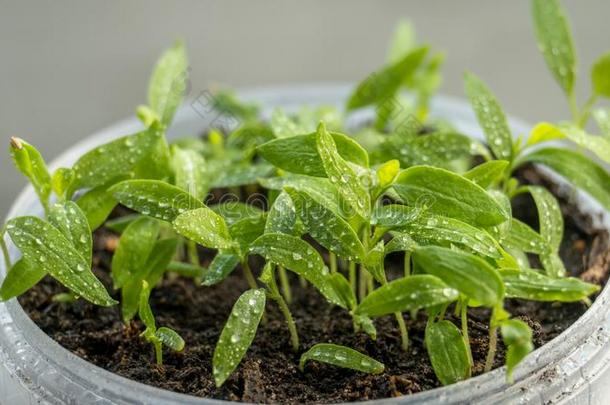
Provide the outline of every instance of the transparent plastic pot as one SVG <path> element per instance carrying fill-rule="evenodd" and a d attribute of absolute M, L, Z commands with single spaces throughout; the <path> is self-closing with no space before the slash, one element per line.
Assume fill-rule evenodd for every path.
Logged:
<path fill-rule="evenodd" d="M 607 286 L 588 311 L 576 322 L 559 336 L 534 352 L 516 369 L 512 386 L 505 383 L 505 370 L 501 368 L 463 382 L 413 395 L 376 401 L 374 403 L 445 404 L 469 403 L 502 404 L 522 403 L 541 404 L 557 403 L 596 404 L 607 402 L 610 397 L 610 349 L 609 338 L 610 318 L 609 291 Z M 31 321 L 14 298 L 6 303 L 0 303 L 0 404 L 45 403 L 58 404 L 208 404 L 225 402 L 175 393 L 136 382 L 104 370 L 76 356 L 51 339 Z M 339 85 L 309 85 L 252 89 L 239 92 L 241 98 L 260 102 L 266 115 L 276 106 L 291 111 L 303 105 L 342 105 L 351 86 Z M 85 139 L 68 150 L 52 162 L 51 167 L 69 166 L 83 153 L 93 147 L 141 128 L 137 120 L 129 118 Z M 452 121 L 464 134 L 481 137 L 481 133 L 468 103 L 464 100 L 447 97 L 437 97 L 433 103 L 431 115 Z M 185 104 L 179 111 L 169 134 L 170 139 L 179 136 L 196 135 L 209 126 L 214 116 L 203 112 L 207 109 L 205 96 Z M 42 214 L 33 191 L 29 186 L 19 195 L 8 214 L 8 218 L 29 214 Z M 610 216 L 587 195 L 580 193 L 575 197 L 582 209 L 592 213 L 598 227 L 610 229 Z M 515 134 L 527 134 L 529 126 L 519 120 L 509 119 Z M 352 117 L 354 123 L 371 117 L 373 112 L 364 110 Z M 12 245 L 10 251 L 13 261 L 19 254 Z M 6 269 L 0 261 L 0 278 L 4 278 Z"/>

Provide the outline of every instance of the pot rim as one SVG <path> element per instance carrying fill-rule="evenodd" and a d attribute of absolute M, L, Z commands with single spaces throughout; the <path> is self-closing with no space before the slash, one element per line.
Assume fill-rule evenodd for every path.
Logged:
<path fill-rule="evenodd" d="M 591 307 L 573 324 L 557 337 L 530 354 L 514 372 L 514 384 L 508 385 L 505 381 L 505 366 L 455 384 L 401 397 L 369 401 L 377 404 L 404 403 L 428 403 L 439 402 L 452 403 L 488 401 L 539 401 L 562 397 L 564 391 L 588 389 L 590 384 L 605 366 L 604 356 L 608 357 L 610 320 L 610 288 L 607 284 Z M 144 384 L 113 373 L 86 361 L 71 352 L 52 339 L 33 322 L 14 298 L 5 303 L 0 303 L 0 356 L 8 370 L 32 395 L 52 403 L 72 402 L 83 403 L 129 403 L 150 402 L 151 398 L 162 403 L 223 404 L 230 402 L 178 393 Z M 352 85 L 324 84 L 270 86 L 242 89 L 236 93 L 245 100 L 257 100 L 264 106 L 263 115 L 269 114 L 273 107 L 281 106 L 288 110 L 304 104 L 314 105 L 343 103 Z M 80 141 L 53 160 L 49 166 L 53 169 L 70 164 L 84 152 L 111 139 L 142 129 L 136 117 L 120 121 Z M 471 136 L 483 137 L 468 103 L 464 99 L 446 96 L 438 96 L 432 101 L 431 116 L 451 116 L 452 123 L 458 121 L 458 129 Z M 41 214 L 32 186 L 28 186 L 19 195 L 9 211 L 6 219 L 29 213 Z M 594 213 L 594 226 L 610 231 L 610 214 L 583 192 L 578 192 L 577 203 L 587 211 Z M 180 123 L 200 120 L 200 127 L 205 128 L 207 118 L 194 117 L 196 97 L 181 106 L 168 134 L 170 138 L 184 130 Z M 528 132 L 531 126 L 509 116 L 509 123 L 515 134 Z M 353 113 L 360 118 L 371 116 L 372 110 L 364 110 Z M 6 275 L 5 262 L 0 261 L 0 279 Z M 13 261 L 18 252 L 9 241 L 9 249 Z M 559 176 L 549 172 L 553 180 L 566 184 Z"/>

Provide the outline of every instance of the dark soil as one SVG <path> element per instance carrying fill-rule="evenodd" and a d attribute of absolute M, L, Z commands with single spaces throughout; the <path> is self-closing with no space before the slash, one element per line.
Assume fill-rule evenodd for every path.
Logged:
<path fill-rule="evenodd" d="M 236 371 L 220 389 L 215 387 L 212 376 L 212 354 L 220 332 L 235 300 L 247 287 L 239 268 L 225 282 L 210 288 L 195 285 L 191 280 L 170 275 L 152 292 L 151 303 L 158 325 L 172 327 L 182 335 L 186 342 L 186 349 L 180 353 L 165 351 L 163 367 L 155 365 L 152 347 L 137 336 L 143 328 L 137 320 L 127 326 L 122 323 L 119 307 L 107 308 L 96 307 L 82 300 L 72 304 L 53 303 L 50 297 L 65 290 L 49 276 L 18 300 L 40 328 L 64 347 L 90 362 L 115 373 L 157 387 L 198 396 L 240 401 L 297 403 L 353 401 L 407 395 L 440 386 L 429 363 L 423 342 L 425 319 L 423 312 L 415 319 L 405 314 L 411 342 L 408 352 L 401 352 L 399 334 L 392 316 L 375 320 L 379 338 L 375 342 L 363 333 L 354 334 L 351 318 L 346 311 L 328 305 L 314 289 L 300 287 L 297 279 L 291 279 L 294 298 L 291 307 L 300 334 L 302 351 L 321 341 L 342 344 L 366 353 L 385 364 L 385 372 L 380 375 L 368 375 L 312 362 L 308 363 L 304 373 L 298 370 L 299 354 L 291 352 L 286 325 L 273 301 L 267 305 L 268 322 L 260 327 L 252 346 Z M 590 218 L 576 210 L 571 202 L 561 199 L 566 225 L 561 255 L 570 273 L 600 284 L 606 284 L 609 265 L 608 234 L 592 228 Z M 560 304 L 510 300 L 506 303 L 507 311 L 532 325 L 536 347 L 543 345 L 565 330 L 588 309 L 584 303 Z M 488 312 L 484 310 L 470 310 L 469 325 L 476 374 L 481 374 L 488 343 Z M 110 287 L 109 273 L 111 256 L 116 244 L 116 235 L 101 228 L 95 234 L 94 272 Z M 515 214 L 533 226 L 537 225 L 536 210 L 530 198 L 517 199 L 514 208 Z M 546 183 L 535 170 L 529 168 L 521 172 L 522 179 L 532 183 Z M 402 267 L 400 256 L 389 256 L 387 265 L 391 272 Z M 504 347 L 500 345 L 494 366 L 502 366 L 504 359 Z M 204 266 L 211 258 L 210 252 L 203 252 Z M 448 319 L 456 321 L 448 310 Z"/>

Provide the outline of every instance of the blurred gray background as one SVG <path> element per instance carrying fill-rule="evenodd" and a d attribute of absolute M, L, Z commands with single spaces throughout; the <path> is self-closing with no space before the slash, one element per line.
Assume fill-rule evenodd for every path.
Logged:
<path fill-rule="evenodd" d="M 358 81 L 384 62 L 389 39 L 398 20 L 405 17 L 414 23 L 420 40 L 446 52 L 444 93 L 462 96 L 462 71 L 469 69 L 482 77 L 493 89 L 509 113 L 530 121 L 568 118 L 568 111 L 563 95 L 548 73 L 534 43 L 529 1 L 472 0 L 452 1 L 428 0 L 360 1 L 348 0 L 295 2 L 283 0 L 143 1 L 108 0 L 104 1 L 0 1 L 0 142 L 7 142 L 10 135 L 21 136 L 36 145 L 49 160 L 79 140 L 115 121 L 131 115 L 136 105 L 144 102 L 148 77 L 157 56 L 180 36 L 188 44 L 193 87 L 203 89 L 211 83 L 241 86 L 333 81 Z M 610 0 L 564 0 L 575 37 L 581 75 L 577 85 L 581 101 L 589 92 L 588 72 L 595 57 L 610 49 Z M 3 216 L 17 193 L 25 184 L 25 179 L 15 172 L 5 148 L 0 152 L 0 212 Z"/>

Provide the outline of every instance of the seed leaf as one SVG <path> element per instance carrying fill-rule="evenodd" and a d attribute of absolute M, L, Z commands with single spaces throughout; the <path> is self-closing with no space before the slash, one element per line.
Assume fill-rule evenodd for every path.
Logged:
<path fill-rule="evenodd" d="M 203 272 L 202 281 L 202 285 L 211 286 L 218 283 L 223 280 L 233 271 L 240 261 L 240 256 L 231 253 L 219 251 L 214 258 L 207 269 Z"/>
<path fill-rule="evenodd" d="M 512 373 L 514 369 L 534 348 L 532 341 L 532 332 L 529 326 L 521 320 L 515 319 L 510 319 L 505 321 L 501 325 L 501 331 L 503 340 L 508 349 L 506 354 L 507 378 L 509 382 L 512 382 Z"/>
<path fill-rule="evenodd" d="M 363 246 L 355 232 L 346 221 L 320 202 L 315 200 L 308 192 L 300 191 L 287 187 L 285 191 L 289 194 L 295 205 L 296 211 L 309 234 L 322 245 L 332 252 L 343 258 L 350 260 L 361 261 L 365 255 Z"/>
<path fill-rule="evenodd" d="M 540 234 L 535 231 L 528 225 L 512 217 L 511 222 L 511 227 L 509 232 L 503 242 L 506 245 L 528 253 L 542 254 L 548 251 L 549 249 L 545 241 Z"/>
<path fill-rule="evenodd" d="M 49 173 L 45 162 L 41 155 L 36 148 L 23 140 L 19 138 L 11 138 L 11 144 L 10 152 L 14 163 L 18 170 L 29 179 L 37 195 L 44 207 L 47 206 L 52 187 L 51 182 L 51 177 Z"/>
<path fill-rule="evenodd" d="M 452 322 L 445 320 L 440 320 L 442 321 L 429 323 L 426 328 L 425 335 L 425 342 L 427 351 L 435 373 L 440 382 L 444 385 L 452 384 L 469 378 L 471 373 L 471 365 L 468 349 L 460 331 Z"/>
<path fill-rule="evenodd" d="M 37 265 L 37 263 L 30 261 L 27 258 L 23 257 L 16 262 L 15 262 L 6 275 L 0 288 L 0 301 L 6 301 L 22 294 L 38 283 L 46 274 L 46 272 L 43 267 Z"/>
<path fill-rule="evenodd" d="M 464 177 L 472 181 L 483 188 L 488 188 L 501 178 L 504 174 L 509 164 L 509 162 L 505 160 L 492 160 L 479 165 L 470 170 L 464 174 Z"/>
<path fill-rule="evenodd" d="M 145 215 L 149 215 L 155 218 L 171 222 L 175 220 L 177 216 L 186 211 L 197 209 L 203 207 L 203 203 L 192 195 L 183 190 L 162 181 L 154 180 L 126 180 L 111 187 L 109 191 L 120 203 L 128 207 Z"/>
<path fill-rule="evenodd" d="M 477 77 L 470 73 L 465 73 L 465 88 L 480 125 L 484 131 L 488 144 L 496 157 L 503 160 L 511 161 L 513 152 L 512 137 L 504 112 L 497 99 L 485 84 Z"/>
<path fill-rule="evenodd" d="M 601 205 L 610 211 L 610 188 L 607 187 L 610 182 L 610 175 L 600 166 L 584 155 L 567 149 L 549 148 L 543 148 L 535 151 L 523 157 L 520 163 L 527 162 L 531 162 L 543 164 L 549 167 L 572 182 L 577 187 L 582 189 L 599 201 Z"/>
<path fill-rule="evenodd" d="M 434 306 L 451 302 L 457 299 L 459 295 L 457 291 L 448 287 L 440 278 L 430 275 L 416 275 L 405 278 L 402 278 L 391 282 L 378 288 L 366 296 L 357 307 L 355 311 L 356 314 L 371 317 L 376 317 L 399 312 L 410 311 Z"/>
<path fill-rule="evenodd" d="M 172 145 L 171 154 L 171 161 L 174 172 L 174 182 L 176 186 L 186 191 L 199 200 L 203 200 L 208 191 L 209 179 L 205 171 L 206 163 L 202 155 L 194 150 L 183 149 Z"/>
<path fill-rule="evenodd" d="M 338 153 L 336 145 L 333 139 L 326 129 L 324 124 L 320 123 L 318 127 L 316 139 L 317 150 L 322 162 L 327 176 L 336 187 L 345 200 L 361 217 L 366 218 L 370 216 L 371 203 L 368 189 L 361 182 L 356 173 Z"/>
<path fill-rule="evenodd" d="M 427 209 L 432 213 L 455 218 L 471 224 L 483 226 L 497 225 L 508 219 L 508 215 L 500 204 L 483 189 L 468 179 L 446 170 L 427 166 L 414 166 L 401 172 L 395 181 L 394 188 L 400 197 L 409 205 L 418 205 L 424 200 L 427 204 Z"/>
<path fill-rule="evenodd" d="M 218 249 L 232 249 L 236 247 L 236 243 L 232 240 L 225 220 L 208 207 L 203 207 L 191 211 L 187 211 L 177 216 L 173 222 L 175 230 L 180 234 L 206 247 Z"/>
<path fill-rule="evenodd" d="M 184 349 L 185 343 L 182 337 L 178 333 L 171 329 L 166 327 L 160 327 L 155 333 L 156 337 L 166 346 L 175 351 L 181 352 Z"/>
<path fill-rule="evenodd" d="M 433 275 L 443 280 L 448 286 L 457 290 L 468 297 L 483 305 L 492 306 L 501 301 L 504 295 L 504 287 L 498 271 L 492 267 L 484 260 L 471 254 L 437 246 L 419 247 L 414 253 L 413 259 L 425 272 Z"/>
<path fill-rule="evenodd" d="M 128 280 L 141 280 L 145 276 L 147 269 L 145 265 L 155 245 L 159 231 L 160 225 L 158 221 L 154 219 L 145 217 L 141 217 L 129 224 L 122 234 L 115 252 L 113 256 L 111 266 L 113 279 L 115 288 L 121 288 Z"/>
<path fill-rule="evenodd" d="M 80 296 L 97 305 L 104 306 L 110 306 L 118 303 L 111 298 L 101 282 L 91 272 L 90 265 L 63 235 L 60 231 L 50 224 L 36 217 L 25 216 L 11 219 L 6 223 L 7 230 L 13 241 L 28 262 L 41 268 L 69 289 L 76 295 Z"/>
<path fill-rule="evenodd" d="M 303 372 L 306 362 L 312 360 L 340 367 L 367 373 L 378 374 L 384 372 L 384 365 L 368 356 L 361 353 L 353 349 L 344 346 L 332 344 L 317 344 L 301 355 L 299 366 Z"/>
<path fill-rule="evenodd" d="M 316 132 L 308 134 L 276 139 L 268 142 L 262 145 L 258 146 L 257 151 L 263 158 L 277 167 L 293 173 L 319 177 L 325 177 L 326 175 L 322 159 L 318 153 L 316 141 Z M 338 154 L 345 160 L 363 167 L 368 167 L 369 163 L 367 153 L 357 142 L 345 135 L 338 133 L 331 132 L 330 134 L 335 143 Z"/>
<path fill-rule="evenodd" d="M 599 286 L 581 281 L 580 279 L 569 277 L 558 278 L 554 277 L 550 277 L 533 270 L 524 269 L 520 270 L 512 269 L 503 269 L 499 271 L 505 285 L 507 297 L 525 299 L 539 301 L 551 301 L 568 302 L 579 301 L 600 290 Z"/>
<path fill-rule="evenodd" d="M 188 73 L 188 62 L 185 49 L 183 44 L 180 40 L 171 48 L 165 51 L 156 64 L 149 82 L 148 95 L 148 102 L 153 111 L 160 117 L 162 123 L 167 126 L 171 123 L 174 114 L 181 101 L 186 88 Z"/>
<path fill-rule="evenodd" d="M 289 195 L 284 191 L 282 191 L 275 200 L 268 212 L 266 225 L 265 226 L 265 233 L 282 233 L 296 235 L 296 221 L 297 219 L 296 210 L 293 202 Z"/>
<path fill-rule="evenodd" d="M 214 351 L 213 360 L 213 374 L 217 388 L 222 385 L 239 364 L 254 339 L 258 326 L 264 311 L 266 298 L 264 289 L 247 290 L 242 294 L 235 303 L 228 320 L 222 331 L 218 342 Z"/>
<path fill-rule="evenodd" d="M 149 299 L 152 287 L 145 281 L 142 281 L 141 289 L 139 297 L 138 314 L 140 319 L 145 326 L 147 330 L 156 331 L 156 322 L 149 303 Z"/>
<path fill-rule="evenodd" d="M 76 200 L 76 203 L 83 212 L 89 224 L 90 230 L 95 230 L 104 223 L 114 208 L 117 204 L 117 202 L 104 184 L 102 185 L 91 189 L 85 193 Z"/>
<path fill-rule="evenodd" d="M 566 94 L 572 94 L 576 67 L 576 59 L 572 36 L 568 23 L 558 0 L 532 0 L 532 12 L 538 45 L 540 51 L 543 55 L 549 69 Z"/>

